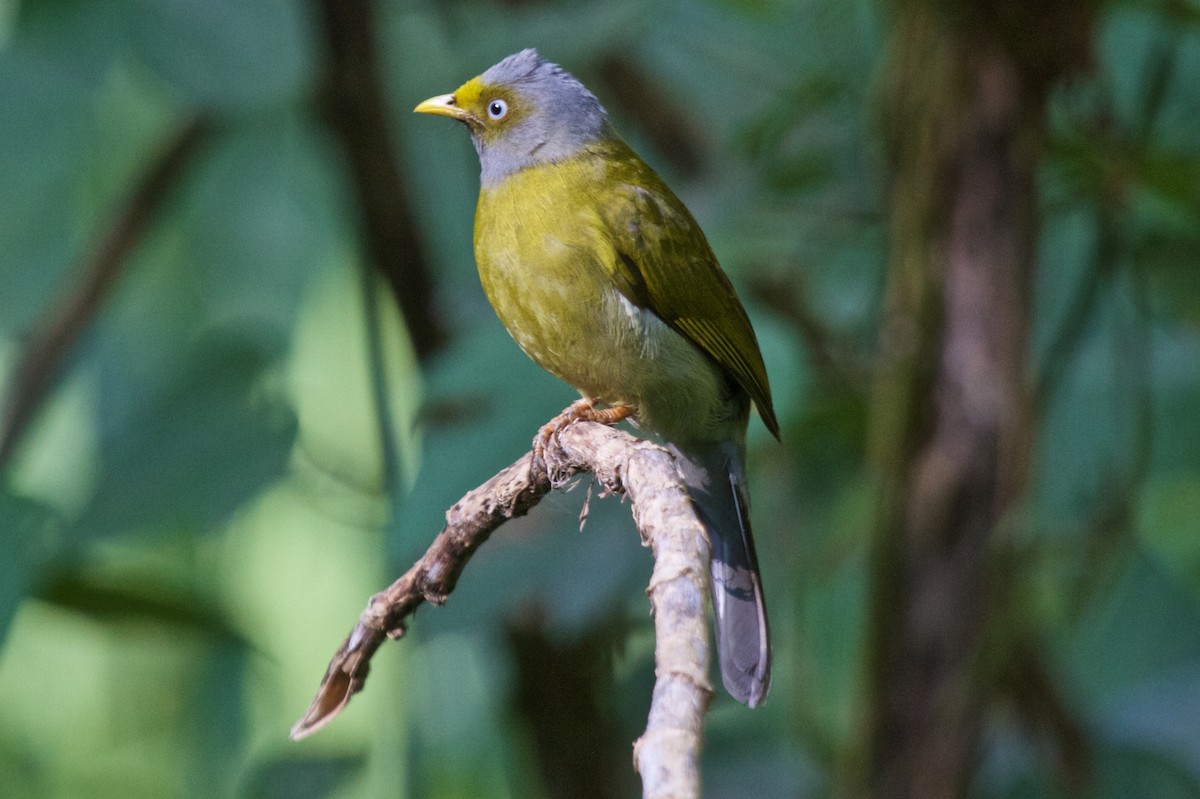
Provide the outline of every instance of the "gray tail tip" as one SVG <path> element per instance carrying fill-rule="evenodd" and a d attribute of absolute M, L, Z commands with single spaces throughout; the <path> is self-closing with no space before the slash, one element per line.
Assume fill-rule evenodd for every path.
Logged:
<path fill-rule="evenodd" d="M 765 702 L 770 686 L 770 674 L 765 668 L 754 672 L 731 673 L 723 668 L 722 673 L 722 680 L 726 690 L 734 699 L 752 709 L 760 706 Z"/>

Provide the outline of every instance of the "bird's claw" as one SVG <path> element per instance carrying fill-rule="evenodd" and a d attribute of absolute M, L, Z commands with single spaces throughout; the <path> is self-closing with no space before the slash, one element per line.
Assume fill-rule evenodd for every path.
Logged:
<path fill-rule="evenodd" d="M 634 411 L 631 407 L 622 405 L 601 409 L 594 407 L 599 400 L 581 397 L 541 427 L 533 439 L 530 472 L 532 478 L 545 473 L 552 483 L 556 480 L 550 472 L 545 456 L 546 449 L 552 440 L 567 427 L 577 421 L 592 421 L 607 425 L 613 425 L 631 416 Z"/>

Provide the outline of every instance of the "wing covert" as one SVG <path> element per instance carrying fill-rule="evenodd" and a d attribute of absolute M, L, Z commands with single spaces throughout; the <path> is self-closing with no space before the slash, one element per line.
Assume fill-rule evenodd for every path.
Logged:
<path fill-rule="evenodd" d="M 606 199 L 601 208 L 602 220 L 611 238 L 613 253 L 605 265 L 621 293 L 636 306 L 649 309 L 671 327 L 697 345 L 731 375 L 751 397 L 768 429 L 778 438 L 779 428 L 773 409 L 766 371 L 752 326 L 737 295 L 690 212 L 652 170 L 631 153 L 616 160 L 618 173 L 609 177 Z"/>

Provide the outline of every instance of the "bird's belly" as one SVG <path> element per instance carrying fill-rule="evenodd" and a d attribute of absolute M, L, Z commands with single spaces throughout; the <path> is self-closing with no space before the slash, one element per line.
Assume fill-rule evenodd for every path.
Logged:
<path fill-rule="evenodd" d="M 710 358 L 648 310 L 636 307 L 617 290 L 603 270 L 592 264 L 576 263 L 568 270 L 552 270 L 558 277 L 542 272 L 535 279 L 501 268 L 484 277 L 484 286 L 497 313 L 516 342 L 538 364 L 585 395 L 612 404 L 628 405 L 637 409 L 637 420 L 644 426 L 669 438 L 690 438 L 721 424 L 730 414 L 727 382 Z"/>

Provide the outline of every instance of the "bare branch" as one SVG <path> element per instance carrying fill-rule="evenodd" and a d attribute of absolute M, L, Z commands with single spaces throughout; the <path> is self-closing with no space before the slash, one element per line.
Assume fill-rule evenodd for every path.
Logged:
<path fill-rule="evenodd" d="M 656 683 L 647 727 L 633 753 L 647 798 L 700 796 L 699 761 L 702 719 L 711 699 L 706 609 L 710 545 L 669 452 L 659 446 L 601 424 L 580 421 L 569 425 L 546 443 L 546 472 L 531 469 L 533 453 L 526 455 L 465 496 L 446 513 L 446 525 L 423 556 L 401 578 L 369 601 L 357 624 L 334 655 L 309 710 L 290 732 L 294 741 L 312 734 L 336 717 L 364 684 L 372 657 L 386 637 L 399 638 L 406 633 L 406 621 L 421 603 L 442 604 L 453 590 L 466 563 L 489 535 L 508 519 L 525 514 L 553 488 L 561 486 L 578 472 L 590 472 L 608 491 L 627 494 L 644 543 L 652 548 L 656 561 L 649 590 L 656 626 Z"/>
<path fill-rule="evenodd" d="M 708 592 L 710 543 L 678 478 L 663 483 L 649 471 L 674 470 L 669 453 L 656 449 L 629 463 L 625 486 L 634 503 L 634 516 L 645 542 L 653 548 L 655 560 L 649 591 L 654 612 L 656 641 L 656 681 L 646 730 L 634 747 L 635 764 L 642 777 L 644 797 L 700 797 L 699 761 L 702 719 L 713 696 L 709 678 L 707 621 L 705 611 Z"/>

